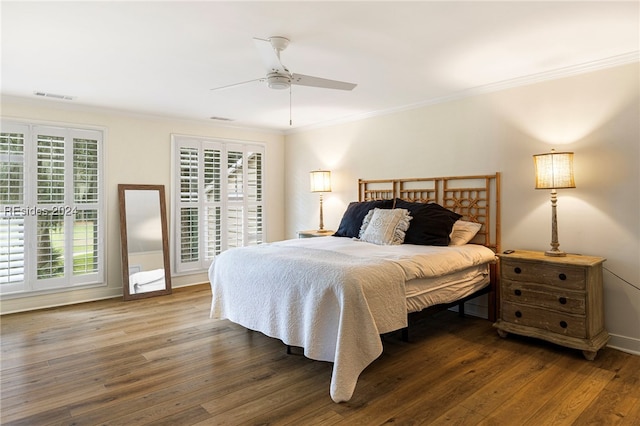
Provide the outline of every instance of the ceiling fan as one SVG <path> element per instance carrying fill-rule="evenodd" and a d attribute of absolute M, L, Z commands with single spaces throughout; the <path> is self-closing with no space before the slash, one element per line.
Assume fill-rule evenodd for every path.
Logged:
<path fill-rule="evenodd" d="M 328 89 L 347 90 L 352 90 L 357 86 L 356 84 L 299 74 L 290 72 L 282 63 L 280 59 L 280 53 L 288 47 L 290 40 L 281 36 L 272 36 L 267 39 L 253 38 L 254 42 L 263 61 L 267 69 L 267 73 L 265 77 L 250 80 L 219 87 L 210 90 L 217 90 L 224 89 L 257 81 L 266 82 L 269 88 L 279 90 L 290 89 L 292 85 L 308 86 Z"/>

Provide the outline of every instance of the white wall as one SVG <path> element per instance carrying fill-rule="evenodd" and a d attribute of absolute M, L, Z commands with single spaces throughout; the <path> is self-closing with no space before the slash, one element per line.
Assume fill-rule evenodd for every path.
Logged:
<path fill-rule="evenodd" d="M 551 220 L 549 192 L 534 189 L 532 154 L 548 152 L 552 148 L 575 152 L 576 189 L 559 190 L 558 212 L 560 248 L 564 251 L 606 257 L 604 277 L 606 326 L 612 337 L 609 345 L 640 354 L 640 198 L 639 69 L 637 63 L 506 90 L 478 95 L 449 102 L 326 128 L 296 133 L 286 136 L 286 237 L 293 238 L 297 230 L 317 228 L 318 196 L 309 192 L 308 172 L 321 167 L 332 170 L 333 192 L 324 196 L 324 225 L 335 230 L 348 203 L 357 199 L 357 178 L 372 178 L 448 176 L 502 172 L 502 248 L 544 250 L 549 249 Z"/>
<path fill-rule="evenodd" d="M 268 200 L 265 213 L 267 241 L 282 239 L 284 234 L 284 137 L 281 133 L 220 127 L 209 123 L 165 118 L 141 116 L 76 106 L 70 103 L 2 97 L 2 118 L 19 118 L 37 121 L 83 125 L 100 126 L 106 128 L 105 147 L 105 189 L 107 204 L 106 241 L 106 283 L 101 287 L 19 298 L 3 297 L 0 303 L 0 312 L 4 313 L 118 296 L 122 294 L 122 280 L 120 246 L 119 210 L 117 187 L 119 183 L 136 184 L 165 184 L 169 222 L 171 219 L 171 152 L 170 139 L 171 133 L 259 142 L 266 143 L 266 196 Z M 172 283 L 174 287 L 209 281 L 206 274 L 185 276 L 173 276 Z"/>

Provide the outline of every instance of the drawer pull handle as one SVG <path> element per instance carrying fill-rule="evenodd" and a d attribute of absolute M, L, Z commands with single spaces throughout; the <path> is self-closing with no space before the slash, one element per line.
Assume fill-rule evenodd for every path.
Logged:
<path fill-rule="evenodd" d="M 567 279 L 567 278 L 566 274 L 562 273 L 560 274 L 559 275 L 559 279 L 563 281 Z"/>
<path fill-rule="evenodd" d="M 560 297 L 559 299 L 559 303 L 565 305 L 567 303 L 567 299 L 564 297 Z"/>
<path fill-rule="evenodd" d="M 516 267 L 515 266 L 514 271 L 516 274 L 520 274 L 522 271 L 520 267 Z"/>
<path fill-rule="evenodd" d="M 517 318 L 521 318 L 522 317 L 522 313 L 520 311 L 516 311 L 515 314 L 515 315 Z"/>
<path fill-rule="evenodd" d="M 517 296 L 521 296 L 522 294 L 521 290 L 520 289 L 516 289 L 514 292 L 515 295 Z"/>
<path fill-rule="evenodd" d="M 567 328 L 568 325 L 567 322 L 564 321 L 560 321 L 560 326 L 563 328 Z"/>

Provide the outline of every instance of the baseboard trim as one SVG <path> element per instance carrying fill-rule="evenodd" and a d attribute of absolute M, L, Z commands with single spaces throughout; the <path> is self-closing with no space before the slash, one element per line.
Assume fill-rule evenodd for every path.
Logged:
<path fill-rule="evenodd" d="M 610 333 L 610 339 L 607 345 L 607 347 L 613 348 L 621 351 L 635 355 L 640 355 L 640 339 L 631 337 L 618 335 Z"/>

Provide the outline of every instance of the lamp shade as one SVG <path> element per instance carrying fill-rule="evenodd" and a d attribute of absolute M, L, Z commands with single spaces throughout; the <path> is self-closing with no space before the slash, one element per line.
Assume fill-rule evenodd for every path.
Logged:
<path fill-rule="evenodd" d="M 310 172 L 310 192 L 331 192 L 331 172 L 324 170 L 319 170 Z"/>
<path fill-rule="evenodd" d="M 535 175 L 536 182 L 535 189 L 550 189 L 575 188 L 573 164 L 573 152 L 556 152 L 552 149 L 550 153 L 534 155 Z"/>

